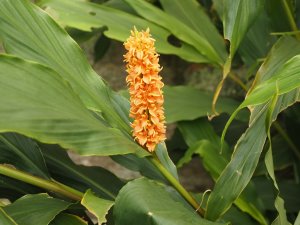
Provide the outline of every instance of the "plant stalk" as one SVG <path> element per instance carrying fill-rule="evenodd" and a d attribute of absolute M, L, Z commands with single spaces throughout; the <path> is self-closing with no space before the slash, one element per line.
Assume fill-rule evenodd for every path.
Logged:
<path fill-rule="evenodd" d="M 1 164 L 0 165 L 0 174 L 16 179 L 47 190 L 63 195 L 69 198 L 74 200 L 79 201 L 83 198 L 83 193 L 63 184 L 60 183 L 52 180 L 46 180 L 42 178 L 38 177 L 32 175 L 18 170 L 7 165 Z"/>
<path fill-rule="evenodd" d="M 153 154 L 149 159 L 164 176 L 172 185 L 182 196 L 202 217 L 204 216 L 205 212 L 197 202 L 189 193 L 179 182 L 161 163 L 157 156 Z"/>
<path fill-rule="evenodd" d="M 293 15 L 289 6 L 286 0 L 282 0 L 283 7 L 286 14 L 288 18 L 289 23 L 292 30 L 296 32 L 298 31 L 298 28 L 293 16 Z M 300 40 L 300 33 L 295 33 L 296 38 L 299 40 Z"/>

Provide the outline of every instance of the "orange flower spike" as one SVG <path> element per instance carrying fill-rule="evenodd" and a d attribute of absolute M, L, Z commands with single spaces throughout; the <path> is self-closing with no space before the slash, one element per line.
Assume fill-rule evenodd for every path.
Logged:
<path fill-rule="evenodd" d="M 136 141 L 150 152 L 154 151 L 157 144 L 165 140 L 166 129 L 164 125 L 165 121 L 163 105 L 164 100 L 162 91 L 163 83 L 159 74 L 161 70 L 159 63 L 159 58 L 154 45 L 155 40 L 151 37 L 149 29 L 140 32 L 135 29 L 131 31 L 131 35 L 124 44 L 125 48 L 127 52 L 124 56 L 124 61 L 127 63 L 126 68 L 127 74 L 126 81 L 129 87 L 130 99 L 131 104 L 130 115 L 134 120 L 131 125 L 133 129 L 133 135 Z"/>

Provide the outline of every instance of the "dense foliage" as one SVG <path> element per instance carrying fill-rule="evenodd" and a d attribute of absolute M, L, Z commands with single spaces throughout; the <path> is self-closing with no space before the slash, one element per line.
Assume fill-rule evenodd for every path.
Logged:
<path fill-rule="evenodd" d="M 132 0 L 87 1 L 83 0 L 42 0 L 33 2 L 28 0 L 0 0 L 0 37 L 5 53 L 0 56 L 0 225 L 68 225 L 99 224 L 132 225 L 157 225 L 232 224 L 237 225 L 300 224 L 300 186 L 299 182 L 300 164 L 300 144 L 299 140 L 300 122 L 300 34 L 298 28 L 300 21 L 300 6 L 297 0 L 163 0 L 156 1 Z M 96 44 L 96 59 L 105 53 L 111 39 L 123 42 L 128 38 L 134 26 L 139 30 L 149 29 L 154 39 L 157 51 L 161 54 L 175 55 L 192 64 L 200 64 L 222 70 L 214 92 L 196 89 L 189 86 L 164 86 L 166 123 L 176 123 L 176 133 L 165 143 L 157 145 L 154 153 L 148 152 L 135 141 L 131 134 L 128 99 L 126 92 L 114 92 L 89 64 L 83 52 L 74 40 L 101 34 Z M 177 168 L 190 162 L 193 157 L 199 157 L 204 167 L 215 182 L 213 189 L 204 193 L 189 193 L 178 181 Z M 132 180 L 124 180 L 104 168 L 76 165 L 69 157 L 66 150 L 71 150 L 83 156 L 108 156 L 129 169 L 140 172 L 142 177 Z M 221 91 L 228 78 L 235 82 L 240 96 L 221 96 Z M 175 165 L 168 154 L 181 147 L 185 151 Z"/>

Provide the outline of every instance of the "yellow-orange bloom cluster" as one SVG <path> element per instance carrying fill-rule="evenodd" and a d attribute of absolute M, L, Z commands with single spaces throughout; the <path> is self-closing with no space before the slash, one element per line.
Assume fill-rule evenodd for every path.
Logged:
<path fill-rule="evenodd" d="M 129 87 L 131 107 L 130 111 L 130 115 L 134 120 L 132 124 L 133 131 L 133 135 L 138 143 L 152 153 L 158 143 L 165 140 L 165 135 L 166 129 L 164 123 L 165 119 L 163 105 L 164 100 L 162 92 L 163 82 L 161 81 L 162 77 L 158 74 L 161 70 L 159 63 L 159 58 L 154 45 L 155 40 L 151 36 L 149 30 L 138 32 L 135 27 L 131 34 L 131 35 L 124 44 L 127 52 L 124 56 L 124 61 L 127 63 L 126 68 L 128 75 L 126 81 Z"/>

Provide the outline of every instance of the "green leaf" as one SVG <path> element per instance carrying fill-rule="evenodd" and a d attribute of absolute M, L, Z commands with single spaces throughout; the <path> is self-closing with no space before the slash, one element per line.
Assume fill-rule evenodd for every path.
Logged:
<path fill-rule="evenodd" d="M 271 134 L 270 130 L 272 122 L 274 110 L 275 110 L 276 104 L 278 100 L 278 93 L 275 93 L 274 96 L 271 101 L 268 111 L 265 123 L 267 134 L 267 135 L 269 142 L 269 147 L 265 155 L 265 163 L 267 171 L 273 183 L 273 188 L 275 188 L 276 192 L 276 196 L 274 204 L 278 214 L 274 221 L 273 220 L 272 224 L 277 225 L 285 225 L 290 224 L 287 219 L 286 210 L 285 211 L 284 201 L 279 194 L 279 188 L 275 178 L 274 165 L 272 153 L 272 149 Z"/>
<path fill-rule="evenodd" d="M 39 147 L 34 141 L 24 136 L 12 133 L 0 134 L 0 163 L 4 163 L 11 164 L 20 169 L 40 177 L 48 179 L 49 177 L 48 170 L 45 163 L 43 156 Z"/>
<path fill-rule="evenodd" d="M 248 184 L 255 170 L 267 136 L 265 124 L 267 113 L 268 104 L 262 104 L 264 105 L 254 107 L 251 111 L 251 115 L 249 127 L 239 140 L 235 147 L 235 150 L 229 163 L 223 171 L 216 184 L 209 198 L 207 207 L 206 216 L 208 219 L 215 220 L 227 211 L 231 204 L 233 203 Z M 292 38 L 284 38 L 279 40 L 277 44 L 272 49 L 269 55 L 257 74 L 255 83 L 259 84 L 269 79 L 278 72 L 282 65 L 292 57 L 300 53 L 300 44 Z M 300 92 L 296 90 L 289 93 L 279 96 L 272 118 L 272 121 L 276 119 L 277 115 L 283 110 L 297 101 Z M 236 113 L 234 113 L 223 131 L 223 138 L 229 124 Z"/>
<path fill-rule="evenodd" d="M 224 37 L 230 41 L 230 59 L 231 61 L 242 40 L 250 27 L 257 17 L 261 11 L 264 5 L 264 0 L 224 0 L 224 12 L 223 16 L 224 18 L 223 22 L 224 26 Z"/>
<path fill-rule="evenodd" d="M 295 225 L 300 225 L 300 210 L 298 214 L 298 215 L 294 224 Z"/>
<path fill-rule="evenodd" d="M 18 132 L 46 143 L 56 143 L 67 149 L 72 149 L 81 154 L 86 155 L 107 155 L 133 153 L 138 153 L 147 154 L 143 149 L 127 137 L 119 130 L 114 128 L 108 127 L 87 110 L 68 84 L 55 72 L 43 66 L 36 64 L 27 62 L 20 59 L 8 56 L 0 56 L 0 103 L 2 106 L 0 112 L 0 131 L 4 132 L 9 131 Z"/>
<path fill-rule="evenodd" d="M 286 209 L 289 213 L 296 213 L 300 211 L 300 184 L 296 182 L 292 181 L 280 181 L 279 179 L 278 184 L 280 192 L 280 193 L 284 200 Z M 265 176 L 258 176 L 260 177 L 255 177 L 253 180 L 257 189 L 257 191 L 259 195 L 262 199 L 264 203 L 266 210 L 272 211 L 276 210 L 274 206 L 275 197 L 273 191 L 269 191 L 274 188 L 271 180 L 265 179 Z"/>
<path fill-rule="evenodd" d="M 26 0 L 14 1 L 8 1 L 0 0 L 0 37 L 3 41 L 3 45 L 7 53 L 13 54 L 22 58 L 38 62 L 47 66 L 53 69 L 61 75 L 64 79 L 68 81 L 76 93 L 88 108 L 102 113 L 102 115 L 112 126 L 117 127 L 127 132 L 130 130 L 129 124 L 122 120 L 113 107 L 110 100 L 111 90 L 107 88 L 104 82 L 92 69 L 82 51 L 79 47 L 61 27 L 46 13 Z"/>
<path fill-rule="evenodd" d="M 281 95 L 291 91 L 299 87 L 300 87 L 300 75 L 299 77 L 300 69 L 300 55 L 297 55 L 285 63 L 281 69 L 269 79 L 262 82 L 254 87 L 251 92 L 247 96 L 243 103 L 242 103 L 240 107 L 245 107 L 251 105 L 256 105 L 264 103 L 271 99 L 274 94 L 278 89 L 278 95 Z"/>
<path fill-rule="evenodd" d="M 49 169 L 52 177 L 56 180 L 83 192 L 90 188 L 94 192 L 101 197 L 106 198 L 111 200 L 115 199 L 119 191 L 124 184 L 120 179 L 110 172 L 100 167 L 92 166 L 88 166 L 76 165 L 69 157 L 65 150 L 57 146 L 42 145 L 42 151 Z"/>
<path fill-rule="evenodd" d="M 10 217 L 6 214 L 4 210 L 0 207 L 0 219 L 1 225 L 17 225 L 17 223 Z"/>
<path fill-rule="evenodd" d="M 188 0 L 184 1 L 178 0 L 159 0 L 165 12 L 180 20 L 182 22 L 198 33 L 202 37 L 207 40 L 214 49 L 223 60 L 227 57 L 227 53 L 225 47 L 225 43 L 223 39 L 219 33 L 217 29 L 201 5 L 195 0 Z"/>
<path fill-rule="evenodd" d="M 154 6 L 146 1 L 140 0 L 125 0 L 137 13 L 146 19 L 161 26 L 170 31 L 179 39 L 191 45 L 197 49 L 203 56 L 207 58 L 209 62 L 220 65 L 223 65 L 225 59 L 221 57 L 225 55 L 223 51 L 221 56 L 218 53 L 209 42 L 202 32 L 201 34 L 197 33 L 194 29 L 188 26 L 178 18 L 166 13 L 158 8 Z"/>
<path fill-rule="evenodd" d="M 258 64 L 259 59 L 265 58 L 277 38 L 269 34 L 271 33 L 270 21 L 265 10 L 263 10 L 245 35 L 243 39 L 240 44 L 240 47 L 238 48 L 238 52 L 241 57 L 245 63 L 249 66 L 256 65 Z"/>
<path fill-rule="evenodd" d="M 34 224 L 43 225 L 48 225 L 55 217 L 58 214 L 69 207 L 70 203 L 57 199 L 51 197 L 46 194 L 38 194 L 34 195 L 27 195 L 19 199 L 13 203 L 2 208 L 9 216 L 15 220 L 17 224 L 24 225 L 30 225 Z"/>
<path fill-rule="evenodd" d="M 139 224 L 148 225 L 173 225 L 177 224 L 184 225 L 192 225 L 196 224 L 211 225 L 224 224 L 222 223 L 211 222 L 202 218 L 194 212 L 194 210 L 184 205 L 173 199 L 173 198 L 167 190 L 166 186 L 144 178 L 140 178 L 126 184 L 121 190 L 115 202 L 114 210 L 115 224 L 118 225 L 141 225 Z"/>
<path fill-rule="evenodd" d="M 134 15 L 109 7 L 80 0 L 75 0 L 71 1 L 65 0 L 44 0 L 39 4 L 43 7 L 59 21 L 62 25 L 66 25 L 75 28 L 86 31 L 90 31 L 94 28 L 106 26 L 109 28 L 103 33 L 109 38 L 124 42 L 130 34 L 130 29 L 131 31 L 135 25 L 139 29 L 145 29 L 149 27 L 153 36 L 156 40 L 156 47 L 159 52 L 165 54 L 174 54 L 188 61 L 195 62 L 208 62 L 208 59 L 203 56 L 195 49 L 191 46 L 183 42 L 182 42 L 180 47 L 176 47 L 168 42 L 168 38 L 171 36 L 171 32 L 151 22 Z"/>
<path fill-rule="evenodd" d="M 97 217 L 99 225 L 106 222 L 106 218 L 105 217 L 108 212 L 109 209 L 113 206 L 114 202 L 100 198 L 99 198 L 93 194 L 89 189 L 85 194 L 81 201 L 81 204 L 86 207 L 87 210 L 92 213 Z"/>
<path fill-rule="evenodd" d="M 213 97 L 213 94 L 205 91 L 198 90 L 192 87 L 184 86 L 177 86 L 173 87 L 169 86 L 164 86 L 164 93 L 165 103 L 164 103 L 166 119 L 167 123 L 170 123 L 183 120 L 192 120 L 201 117 L 206 116 L 211 113 L 211 105 Z M 224 112 L 228 113 L 232 113 L 238 106 L 238 102 L 229 98 L 221 97 L 220 102 L 217 107 L 218 112 L 220 113 Z"/>
<path fill-rule="evenodd" d="M 68 214 L 64 214 L 64 213 L 56 216 L 55 219 L 48 225 L 87 225 L 88 223 L 80 218 L 80 217 L 74 215 Z"/>
<path fill-rule="evenodd" d="M 221 143 L 220 139 L 215 132 L 207 120 L 208 119 L 198 119 L 198 120 L 189 122 L 185 121 L 179 123 L 179 128 L 188 144 L 190 147 L 186 152 L 183 158 L 179 162 L 180 165 L 190 160 L 193 154 L 198 154 L 202 158 L 202 162 L 205 169 L 209 172 L 212 177 L 214 181 L 216 181 L 230 160 L 230 153 L 227 145 L 224 146 L 222 153 L 220 152 L 221 148 Z M 261 209 L 261 201 L 258 197 L 254 184 L 251 181 L 239 197 L 234 203 L 241 211 L 246 212 L 259 222 L 261 224 L 267 224 L 266 220 L 262 214 Z"/>

